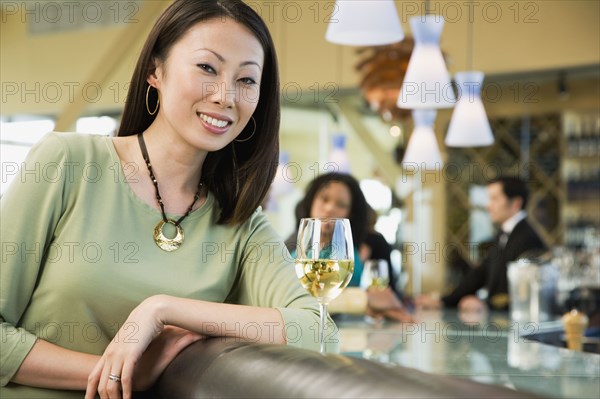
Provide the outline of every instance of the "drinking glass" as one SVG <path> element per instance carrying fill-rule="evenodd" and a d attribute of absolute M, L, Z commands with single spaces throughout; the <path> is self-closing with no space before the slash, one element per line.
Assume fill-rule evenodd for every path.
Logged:
<path fill-rule="evenodd" d="M 384 289 L 388 287 L 390 282 L 388 263 L 385 259 L 376 259 L 372 260 L 365 260 L 363 272 L 361 276 L 360 287 L 364 290 L 368 290 L 369 288 Z"/>
<path fill-rule="evenodd" d="M 340 218 L 303 218 L 300 223 L 298 232 L 295 267 L 296 273 L 303 287 L 318 301 L 320 310 L 320 332 L 319 336 L 321 353 L 325 353 L 324 331 L 327 312 L 327 304 L 333 299 L 337 297 L 348 284 L 351 279 L 354 268 L 354 250 L 350 223 L 348 219 Z"/>
<path fill-rule="evenodd" d="M 389 274 L 388 263 L 385 259 L 369 259 L 364 262 L 363 270 L 360 281 L 360 288 L 366 292 L 369 297 L 369 301 L 373 300 L 373 297 L 369 295 L 369 290 L 384 290 L 389 287 L 390 278 Z M 383 317 L 375 317 L 368 314 L 363 318 L 369 325 L 379 325 L 383 323 L 384 319 Z"/>

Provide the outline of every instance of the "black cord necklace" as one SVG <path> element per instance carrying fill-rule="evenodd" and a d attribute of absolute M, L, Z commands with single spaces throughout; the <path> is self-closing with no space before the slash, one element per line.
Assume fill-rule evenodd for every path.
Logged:
<path fill-rule="evenodd" d="M 185 214 L 176 221 L 170 219 L 166 216 L 162 199 L 160 195 L 157 181 L 154 175 L 145 142 L 141 132 L 138 136 L 138 140 L 142 154 L 147 166 L 150 177 L 155 188 L 157 202 L 161 210 L 162 216 L 162 220 L 155 226 L 153 235 L 155 243 L 163 250 L 169 252 L 177 250 L 183 243 L 184 239 L 184 233 L 180 223 L 191 213 L 193 207 L 200 197 L 201 189 L 204 184 L 200 181 L 192 203 Z M 174 225 L 177 231 L 176 236 L 170 239 L 163 235 L 163 228 L 165 224 L 170 224 Z"/>

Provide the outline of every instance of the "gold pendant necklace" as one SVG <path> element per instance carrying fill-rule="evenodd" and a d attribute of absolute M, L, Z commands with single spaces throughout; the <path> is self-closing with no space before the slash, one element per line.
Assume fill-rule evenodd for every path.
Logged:
<path fill-rule="evenodd" d="M 175 221 L 171 219 L 167 219 L 166 222 L 162 220 L 155 226 L 154 231 L 154 241 L 159 247 L 165 251 L 169 252 L 177 250 L 183 243 L 184 239 L 184 233 L 182 228 Z M 173 224 L 176 228 L 177 232 L 175 237 L 171 239 L 167 238 L 163 233 L 163 228 L 165 224 Z"/>
<path fill-rule="evenodd" d="M 194 200 L 185 214 L 176 221 L 168 218 L 166 216 L 162 199 L 160 195 L 157 181 L 154 175 L 145 143 L 142 132 L 138 136 L 138 140 L 142 154 L 146 163 L 150 177 L 155 188 L 157 202 L 161 210 L 162 216 L 163 219 L 155 226 L 153 235 L 155 243 L 163 250 L 169 252 L 175 251 L 183 244 L 184 238 L 184 232 L 181 226 L 181 222 L 191 213 L 193 207 L 200 197 L 201 190 L 203 183 L 199 182 L 197 191 L 194 196 Z M 164 224 L 171 224 L 175 226 L 176 230 L 176 234 L 174 238 L 167 238 L 163 233 Z"/>

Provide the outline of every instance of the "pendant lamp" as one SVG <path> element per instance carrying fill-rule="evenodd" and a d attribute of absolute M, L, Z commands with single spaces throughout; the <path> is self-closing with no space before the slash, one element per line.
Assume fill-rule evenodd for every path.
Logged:
<path fill-rule="evenodd" d="M 455 80 L 459 88 L 459 100 L 453 112 L 446 137 L 445 144 L 450 147 L 475 147 L 488 146 L 494 143 L 494 139 L 488 119 L 480 96 L 482 84 L 484 77 L 483 72 L 475 71 L 472 70 L 473 58 L 473 22 L 469 21 L 468 25 L 467 42 L 467 65 L 468 71 L 460 72 L 455 75 Z"/>
<path fill-rule="evenodd" d="M 336 0 L 334 10 L 330 20 L 326 34 L 326 41 L 337 44 L 355 46 L 373 46 L 390 44 L 400 41 L 405 37 L 400 23 L 395 5 L 393 0 Z"/>
<path fill-rule="evenodd" d="M 415 45 L 402 85 L 397 103 L 398 108 L 411 109 L 430 109 L 449 108 L 454 106 L 456 100 L 444 59 L 439 46 L 439 41 L 444 25 L 444 20 L 442 16 L 429 14 L 410 18 L 410 23 L 415 41 Z"/>
<path fill-rule="evenodd" d="M 453 112 L 445 142 L 446 145 L 452 147 L 473 147 L 488 146 L 494 143 L 494 139 L 491 129 L 480 95 L 484 74 L 478 71 L 457 72 L 455 79 L 459 87 L 460 98 Z"/>
<path fill-rule="evenodd" d="M 433 127 L 437 112 L 436 110 L 429 110 L 420 109 L 411 111 L 415 127 L 409 141 L 402 163 L 406 165 L 410 164 L 414 165 L 418 168 L 429 170 L 438 170 L 442 168 L 442 160 Z"/>

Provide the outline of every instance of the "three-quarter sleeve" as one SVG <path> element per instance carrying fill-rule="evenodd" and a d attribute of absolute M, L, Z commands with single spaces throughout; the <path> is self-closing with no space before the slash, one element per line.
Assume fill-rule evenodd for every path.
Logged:
<path fill-rule="evenodd" d="M 0 385 L 4 386 L 10 381 L 37 340 L 36 336 L 18 325 L 29 303 L 44 262 L 44 257 L 52 239 L 54 230 L 62 214 L 65 182 L 68 178 L 68 150 L 57 133 L 50 133 L 32 148 L 11 185 L 0 200 L 1 212 L 1 235 L 0 300 L 0 331 L 2 346 L 0 353 Z"/>
<path fill-rule="evenodd" d="M 233 296 L 230 301 L 240 304 L 254 306 L 275 308 L 281 313 L 284 323 L 285 334 L 288 345 L 318 350 L 319 346 L 319 309 L 317 301 L 302 287 L 296 276 L 293 260 L 283 241 L 274 231 L 261 211 L 257 210 L 249 224 L 248 240 L 243 244 L 239 276 L 232 292 Z M 338 347 L 337 327 L 329 317 L 325 340 L 329 351 L 336 351 Z"/>

